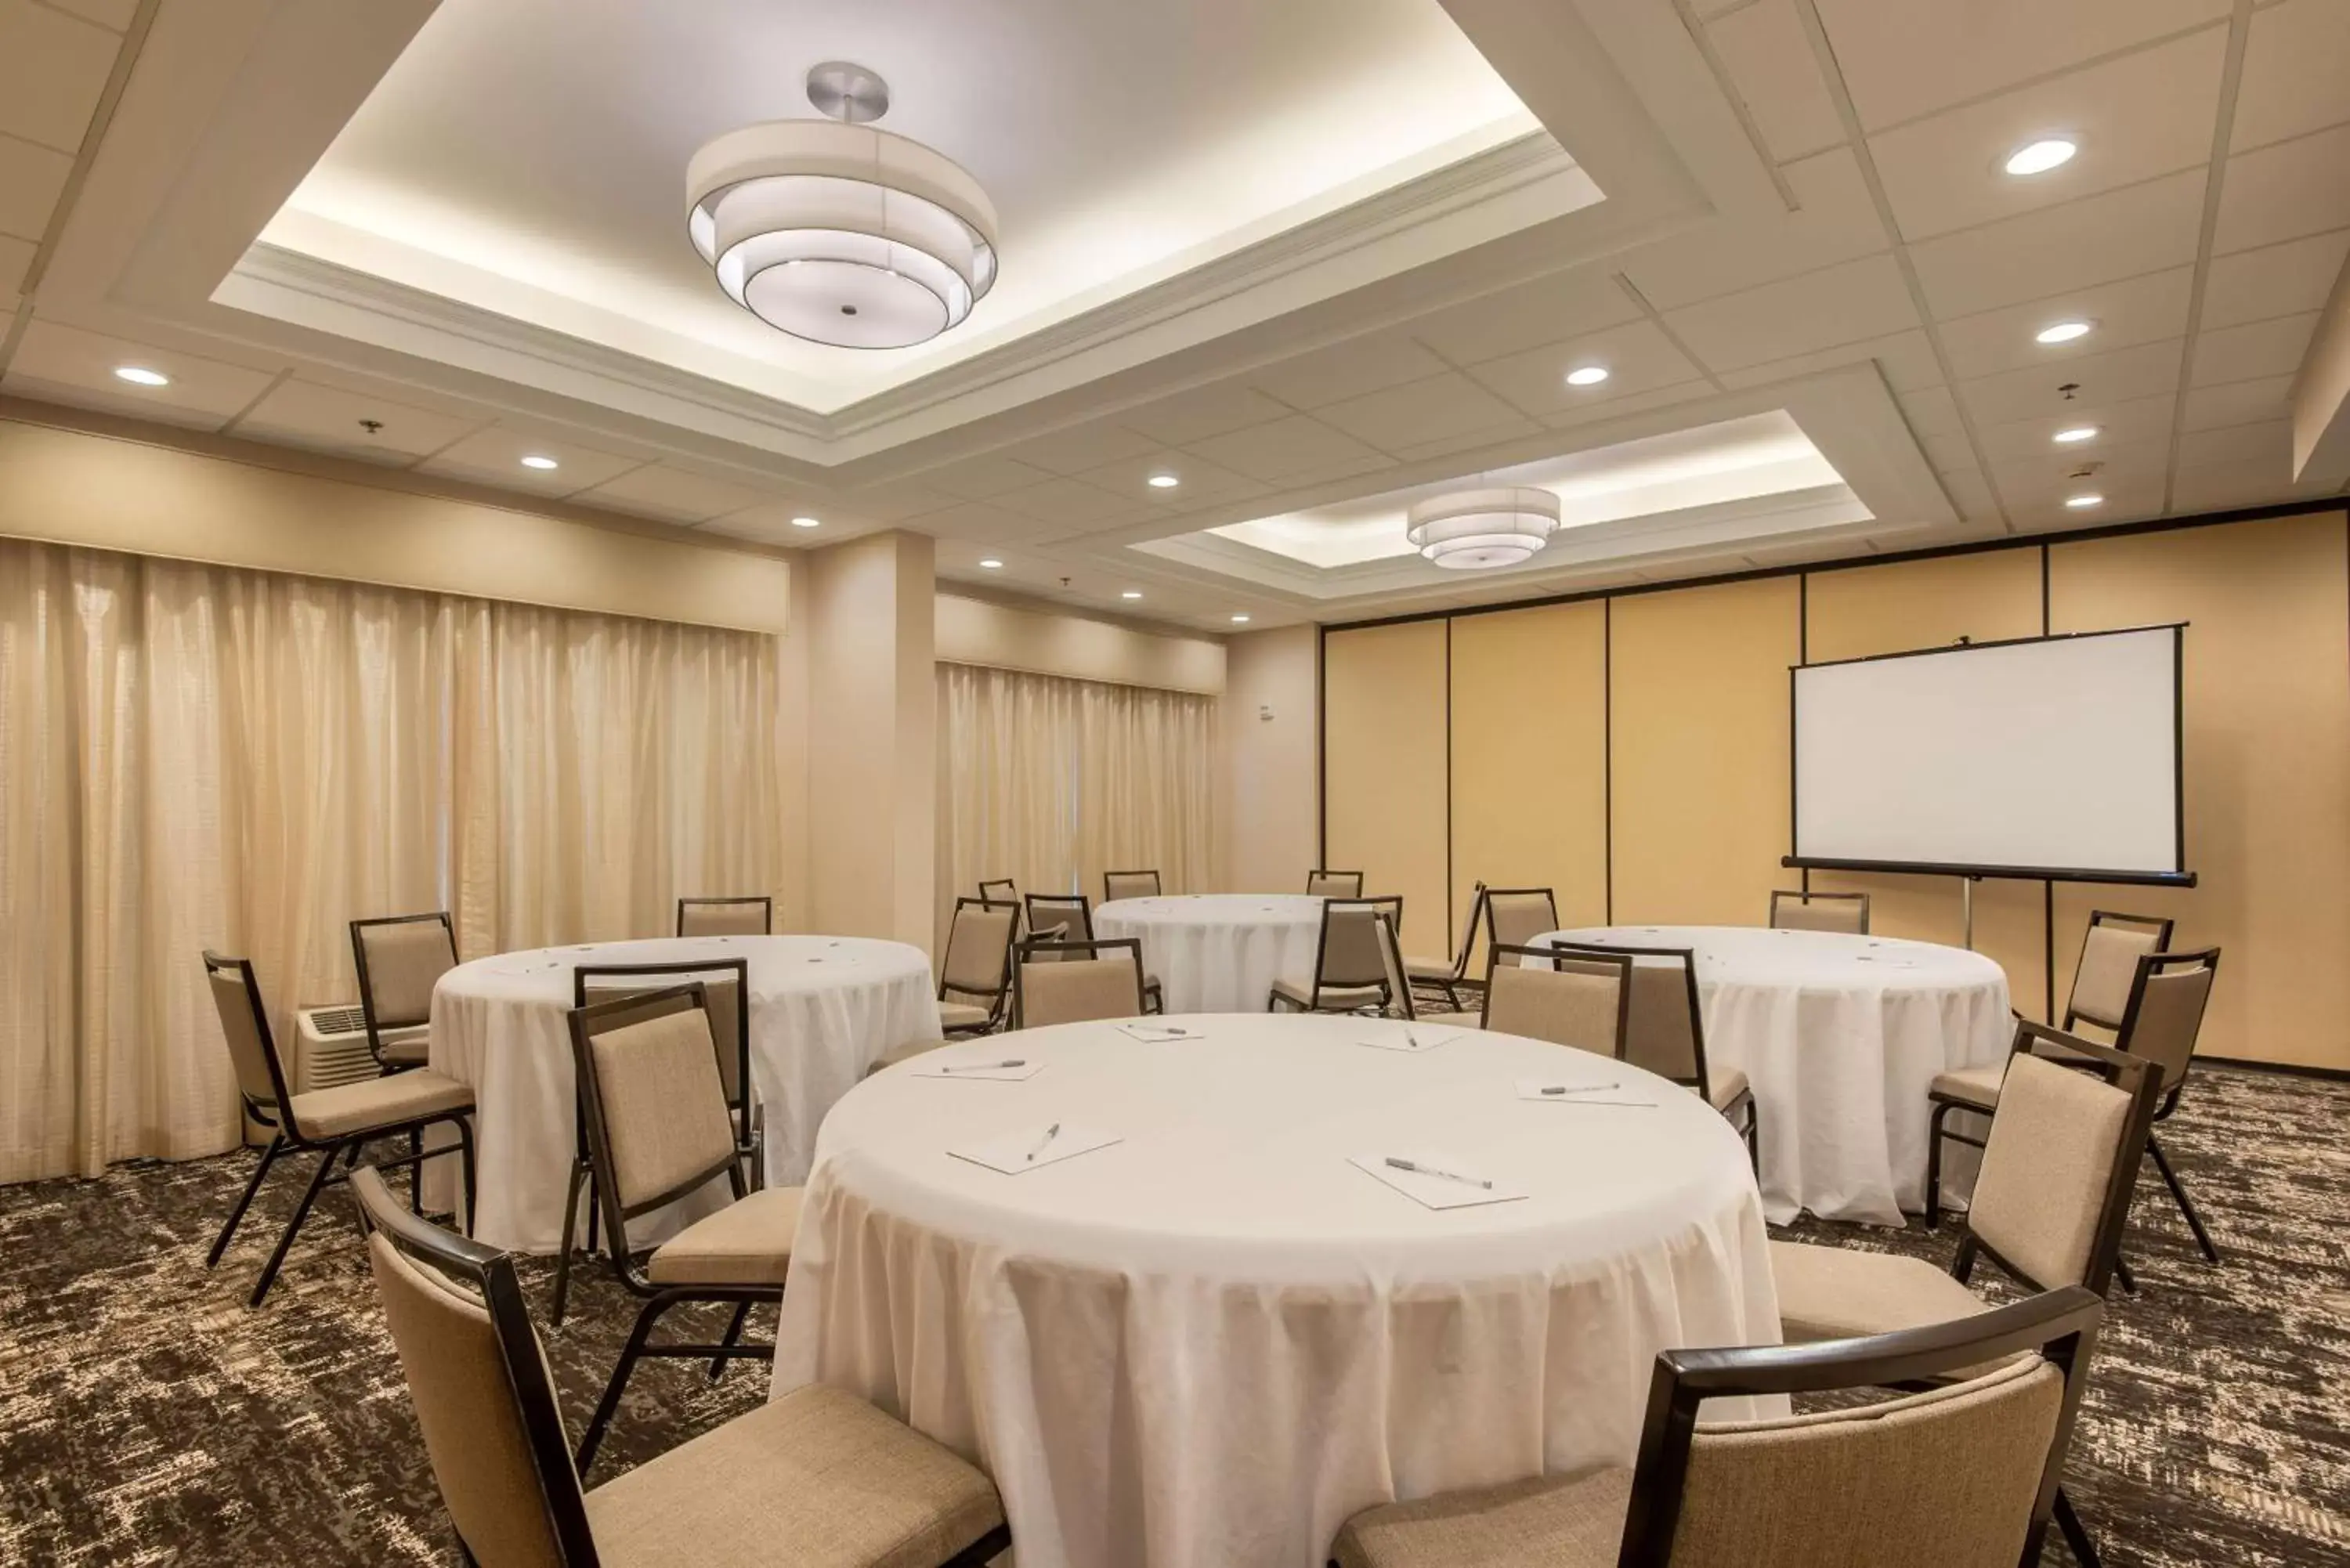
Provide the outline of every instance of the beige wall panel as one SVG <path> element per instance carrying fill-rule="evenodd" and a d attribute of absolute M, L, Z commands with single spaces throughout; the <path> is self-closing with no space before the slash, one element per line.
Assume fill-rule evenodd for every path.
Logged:
<path fill-rule="evenodd" d="M 1589 602 L 1454 618 L 1451 631 L 1453 912 L 1465 921 L 1475 880 L 1508 887 L 1551 887 L 1564 924 L 1602 924 L 1607 916 L 1607 606 Z M 1423 956 L 1450 957 L 1440 945 Z M 1472 972 L 1482 972 L 1482 943 Z"/>
<path fill-rule="evenodd" d="M 2350 1069 L 2350 619 L 2345 619 L 2345 586 L 2350 584 L 2344 515 L 2340 513 L 2062 544 L 2052 546 L 2052 624 L 2058 632 L 2186 620 L 2184 705 L 2188 855 L 2200 885 L 2182 890 L 2061 885 L 2056 888 L 2058 995 L 2068 989 L 2089 909 L 2105 907 L 2177 918 L 2176 945 L 2226 950 L 2200 1045 L 2207 1054 Z"/>
<path fill-rule="evenodd" d="M 1236 892 L 1302 892 L 1316 855 L 1319 761 L 1316 751 L 1317 628 L 1307 624 L 1233 637 L 1227 644 L 1227 687 L 1218 707 L 1225 764 L 1223 805 L 1218 815 L 1222 838 L 1221 888 Z"/>
<path fill-rule="evenodd" d="M 1447 875 L 1446 621 L 1431 620 L 1333 632 L 1325 639 L 1325 774 L 1326 781 L 1326 866 L 1366 872 L 1366 892 L 1404 898 L 1405 945 L 1414 953 L 1443 952 L 1450 939 Z"/>
<path fill-rule="evenodd" d="M 1949 645 L 1963 636 L 1980 641 L 2037 636 L 2041 630 L 2041 567 L 2038 549 L 2017 548 L 1812 574 L 1807 584 L 1807 657 L 1819 662 Z M 2044 884 L 2010 880 L 1978 883 L 1975 902 L 1975 946 L 2006 969 L 2013 1003 L 2030 1017 L 2042 1017 L 2045 997 Z M 1965 936 L 1961 885 L 1949 877 L 1814 872 L 1811 883 L 1814 890 L 1866 892 L 1871 898 L 1872 929 L 1880 934 L 1958 945 Z"/>
<path fill-rule="evenodd" d="M 1778 865 L 1789 846 L 1789 670 L 1799 650 L 1799 581 L 1788 576 L 1627 597 L 1613 603 L 1611 638 L 1614 919 L 1619 922 L 1763 924 L 1771 889 L 1791 875 Z"/>

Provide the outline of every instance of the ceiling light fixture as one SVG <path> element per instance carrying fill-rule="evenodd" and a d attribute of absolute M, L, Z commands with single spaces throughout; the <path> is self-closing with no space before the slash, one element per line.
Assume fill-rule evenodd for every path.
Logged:
<path fill-rule="evenodd" d="M 742 127 L 704 144 L 688 164 L 689 235 L 726 294 L 767 324 L 798 338 L 851 348 L 897 348 L 924 342 L 962 323 L 996 280 L 997 218 L 989 198 L 968 171 L 921 143 L 867 126 L 890 106 L 887 83 L 865 67 L 836 60 L 813 67 L 806 79 L 808 100 L 828 119 L 778 120 Z"/>
<path fill-rule="evenodd" d="M 1611 373 L 1606 367 L 1588 365 L 1575 369 L 1566 374 L 1565 379 L 1568 385 L 1580 388 L 1600 384 L 1608 379 Z"/>
<path fill-rule="evenodd" d="M 996 558 L 983 558 L 977 564 L 982 569 L 993 570 L 1003 569 L 1003 562 Z"/>
<path fill-rule="evenodd" d="M 2074 341 L 2085 337 L 2092 331 L 2094 323 L 2085 320 L 2069 319 L 2051 324 L 2035 334 L 2036 341 L 2043 345 L 2055 345 Z"/>
<path fill-rule="evenodd" d="M 558 460 L 549 456 L 535 453 L 523 455 L 519 460 L 522 466 L 541 471 L 553 471 L 559 467 Z"/>
<path fill-rule="evenodd" d="M 2054 433 L 2052 439 L 2054 443 L 2067 445 L 2082 443 L 2093 440 L 2101 433 L 2101 428 L 2094 425 L 2085 425 L 2063 429 Z"/>
<path fill-rule="evenodd" d="M 2092 492 L 2075 494 L 2065 498 L 2064 504 L 2067 508 L 2078 510 L 2091 508 L 2102 504 L 2105 499 L 2101 493 Z"/>
<path fill-rule="evenodd" d="M 1562 510 L 1557 494 L 1544 489 L 1505 488 L 1454 492 L 1413 504 L 1408 512 L 1407 537 L 1431 564 L 1449 569 L 1492 568 L 1522 563 L 1538 552 L 1559 524 Z"/>
<path fill-rule="evenodd" d="M 2003 168 L 2012 176 L 2028 177 L 2050 171 L 2069 161 L 2077 151 L 2077 144 L 2070 139 L 2058 137 L 2037 140 L 2015 150 L 2004 161 Z"/>
<path fill-rule="evenodd" d="M 796 515 L 790 520 L 792 527 L 803 529 L 814 529 L 820 526 L 820 520 L 813 516 L 804 515 Z"/>
<path fill-rule="evenodd" d="M 1139 600 L 1144 597 L 1140 590 L 1122 590 L 1121 598 L 1127 600 Z"/>
<path fill-rule="evenodd" d="M 1152 488 L 1164 490 L 1177 487 L 1180 482 L 1180 477 L 1172 473 L 1158 472 L 1148 476 L 1147 484 Z"/>
<path fill-rule="evenodd" d="M 115 368 L 114 375 L 123 381 L 144 387 L 160 388 L 170 384 L 171 379 L 168 375 L 143 366 L 126 365 Z"/>
<path fill-rule="evenodd" d="M 1245 624 L 1251 621 L 1251 616 L 1245 613 L 1232 614 L 1230 618 L 1231 622 L 1234 624 Z"/>

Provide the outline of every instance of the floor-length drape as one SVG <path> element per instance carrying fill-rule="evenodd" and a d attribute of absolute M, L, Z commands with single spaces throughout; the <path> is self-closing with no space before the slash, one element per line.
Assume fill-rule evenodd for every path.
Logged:
<path fill-rule="evenodd" d="M 95 1170 L 128 1156 L 184 1157 L 224 1148 L 239 1137 L 234 1087 L 196 957 L 208 945 L 253 958 L 281 1040 L 290 1040 L 296 1005 L 352 998 L 347 921 L 358 916 L 451 908 L 466 957 L 515 945 L 663 931 L 680 892 L 776 892 L 780 858 L 775 639 L 0 540 L 0 1180 Z"/>

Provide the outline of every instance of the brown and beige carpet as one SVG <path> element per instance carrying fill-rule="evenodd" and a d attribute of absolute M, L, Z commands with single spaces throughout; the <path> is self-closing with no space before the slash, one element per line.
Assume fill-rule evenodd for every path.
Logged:
<path fill-rule="evenodd" d="M 397 1363 L 380 1322 L 347 1194 L 328 1198 L 264 1311 L 246 1311 L 242 1299 L 295 1194 L 290 1179 L 266 1194 L 218 1273 L 205 1272 L 203 1251 L 247 1170 L 249 1156 L 123 1167 L 99 1179 L 0 1187 L 0 1564 L 414 1564 L 454 1563 L 455 1546 L 423 1456 Z M 2113 1568 L 2350 1564 L 2350 1085 L 2213 1069 L 2201 1074 L 2165 1137 L 2226 1251 L 2223 1268 L 2203 1264 L 2150 1168 L 2140 1189 L 2130 1248 L 2140 1293 L 2116 1301 L 2071 1470 L 2073 1491 Z M 591 1479 L 601 1480 L 747 1407 L 764 1392 L 764 1368 L 739 1366 L 713 1386 L 698 1364 L 652 1363 L 641 1370 Z M 547 1340 L 567 1412 L 585 1419 L 633 1314 L 609 1276 L 590 1268 L 574 1288 L 574 1316 Z M 1795 1234 L 1947 1258 L 1950 1237 L 1804 1223 Z M 542 1303 L 552 1268 L 537 1262 L 525 1275 Z"/>

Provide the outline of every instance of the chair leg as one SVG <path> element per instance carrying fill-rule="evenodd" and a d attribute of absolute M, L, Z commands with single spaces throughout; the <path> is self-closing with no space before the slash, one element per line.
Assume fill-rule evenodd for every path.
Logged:
<path fill-rule="evenodd" d="M 473 1234 L 475 1222 L 477 1194 L 477 1161 L 470 1121 L 461 1116 L 454 1124 L 457 1131 L 463 1206 L 462 1232 L 470 1238 Z"/>
<path fill-rule="evenodd" d="M 723 1346 L 730 1346 L 737 1343 L 743 1333 L 753 1303 L 746 1300 L 737 1303 L 727 1329 L 720 1343 Z M 713 1384 L 720 1379 L 730 1358 L 718 1355 L 712 1360 L 709 1370 L 709 1378 Z"/>
<path fill-rule="evenodd" d="M 1760 1149 L 1759 1106 L 1750 1098 L 1747 1108 L 1746 1140 L 1750 1155 L 1750 1163 L 1760 1185 Z"/>
<path fill-rule="evenodd" d="M 2095 1543 L 2074 1510 L 2067 1494 L 2060 1484 L 2054 1501 L 2053 1517 L 2079 1568 L 2102 1568 L 2101 1559 Z"/>
<path fill-rule="evenodd" d="M 2126 1293 L 2135 1295 L 2137 1290 L 2137 1282 L 2126 1259 L 2117 1252 L 2115 1266 L 2115 1278 Z"/>
<path fill-rule="evenodd" d="M 639 1314 L 575 1456 L 575 1467 L 584 1479 L 638 1361 L 641 1358 L 654 1324 L 674 1302 L 670 1298 L 658 1298 L 646 1303 Z"/>
<path fill-rule="evenodd" d="M 408 1133 L 409 1153 L 412 1163 L 409 1165 L 411 1210 L 412 1214 L 421 1218 L 423 1213 L 421 1196 L 422 1150 L 421 1127 L 411 1127 Z"/>
<path fill-rule="evenodd" d="M 561 1240 L 558 1249 L 550 1318 L 552 1326 L 560 1328 L 565 1317 L 577 1209 L 583 1183 L 593 1179 L 586 1168 L 576 1159 L 569 1175 Z M 592 1225 L 593 1210 L 591 1207 L 590 1217 Z"/>
<path fill-rule="evenodd" d="M 226 1220 L 209 1252 L 206 1264 L 208 1269 L 216 1266 L 273 1163 L 284 1145 L 283 1132 L 275 1134 L 261 1154 L 249 1182 Z"/>
<path fill-rule="evenodd" d="M 2208 1262 L 2217 1265 L 2220 1261 L 2220 1257 L 2204 1222 L 2170 1163 L 2159 1141 L 2149 1133 L 2147 1149 L 2182 1213 Z"/>
<path fill-rule="evenodd" d="M 1936 1103 L 1929 1116 L 1929 1146 L 1925 1200 L 1925 1223 L 1929 1230 L 1938 1229 L 1939 1221 L 1939 1188 L 1944 1121 L 1950 1106 Z"/>
<path fill-rule="evenodd" d="M 307 1216 L 319 1192 L 326 1183 L 338 1158 L 344 1150 L 334 1147 L 326 1152 L 266 1263 L 250 1296 L 249 1304 L 256 1309 L 261 1306 L 296 1236 Z"/>

